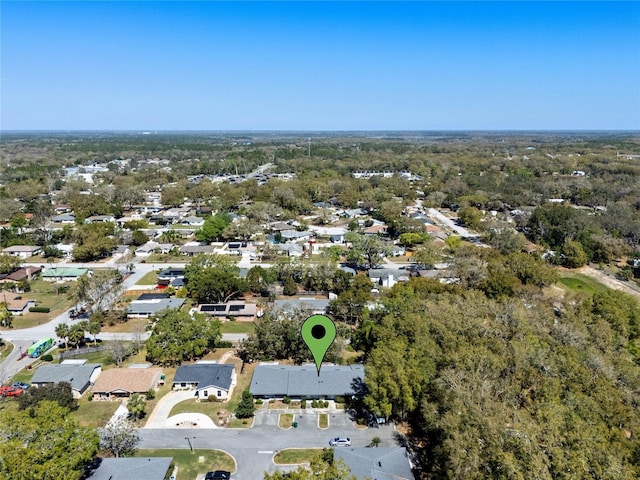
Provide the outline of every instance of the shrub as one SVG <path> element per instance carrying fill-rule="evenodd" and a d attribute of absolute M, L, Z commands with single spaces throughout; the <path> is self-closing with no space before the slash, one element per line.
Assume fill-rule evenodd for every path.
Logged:
<path fill-rule="evenodd" d="M 335 398 L 335 402 L 338 403 L 346 403 L 346 400 L 344 396 L 336 396 Z"/>
<path fill-rule="evenodd" d="M 230 341 L 222 340 L 221 342 L 220 340 L 216 346 L 218 348 L 231 348 L 233 347 L 233 343 Z"/>
<path fill-rule="evenodd" d="M 48 313 L 50 312 L 50 308 L 46 307 L 39 307 L 35 306 L 29 308 L 29 312 L 38 313 Z"/>
<path fill-rule="evenodd" d="M 156 393 L 153 389 L 149 389 L 146 393 L 146 398 L 147 400 L 151 400 L 155 399 L 156 395 Z"/>
<path fill-rule="evenodd" d="M 255 401 L 256 406 L 257 405 L 261 405 L 263 404 L 263 400 L 259 398 Z"/>
<path fill-rule="evenodd" d="M 53 356 L 51 354 L 47 354 L 42 356 L 42 360 L 46 362 L 50 362 L 53 361 Z"/>
<path fill-rule="evenodd" d="M 289 397 L 285 396 L 282 401 L 283 403 L 288 405 L 289 404 L 291 403 L 291 399 Z"/>

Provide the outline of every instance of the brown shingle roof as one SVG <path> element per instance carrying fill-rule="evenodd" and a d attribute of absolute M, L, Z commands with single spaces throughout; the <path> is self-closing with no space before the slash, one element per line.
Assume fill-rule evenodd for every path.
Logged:
<path fill-rule="evenodd" d="M 143 393 L 157 386 L 162 374 L 162 368 L 116 368 L 103 371 L 96 381 L 92 390 L 95 393 L 111 393 L 116 392 Z"/>

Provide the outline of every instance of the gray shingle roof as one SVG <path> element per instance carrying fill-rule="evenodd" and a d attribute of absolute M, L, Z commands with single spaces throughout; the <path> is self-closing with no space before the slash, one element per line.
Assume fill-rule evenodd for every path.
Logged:
<path fill-rule="evenodd" d="M 67 382 L 71 384 L 72 389 L 82 393 L 89 384 L 91 376 L 96 368 L 100 368 L 100 364 L 91 364 L 87 363 L 82 365 L 72 364 L 60 364 L 44 365 L 37 369 L 30 383 L 52 383 Z"/>
<path fill-rule="evenodd" d="M 358 479 L 391 480 L 413 480 L 414 478 L 406 449 L 403 447 L 379 447 L 377 448 L 339 448 L 334 449 L 334 457 L 337 459 L 342 459 L 352 472 Z"/>
<path fill-rule="evenodd" d="M 274 301 L 274 307 L 284 312 L 293 312 L 300 309 L 307 311 L 318 311 L 325 312 L 329 306 L 331 300 L 325 299 L 283 299 Z"/>
<path fill-rule="evenodd" d="M 87 478 L 90 480 L 164 480 L 172 461 L 172 457 L 145 457 L 135 458 L 105 458 L 101 459 L 99 467 Z"/>
<path fill-rule="evenodd" d="M 250 387 L 250 393 L 255 396 L 280 396 L 299 397 L 303 396 L 312 397 L 353 395 L 359 393 L 357 386 L 363 382 L 365 374 L 363 365 L 338 366 L 334 365 L 323 365 L 318 376 L 315 365 L 290 366 L 286 365 L 259 365 L 255 368 Z"/>
<path fill-rule="evenodd" d="M 197 383 L 197 390 L 211 386 L 218 387 L 223 389 L 229 391 L 231 387 L 234 365 L 218 364 L 196 364 L 194 365 L 183 365 L 179 367 L 176 372 L 173 383 Z"/>
<path fill-rule="evenodd" d="M 184 303 L 186 299 L 182 298 L 162 298 L 164 299 L 141 300 L 132 301 L 127 309 L 127 314 L 138 315 L 152 315 L 166 309 L 175 308 L 180 308 Z"/>

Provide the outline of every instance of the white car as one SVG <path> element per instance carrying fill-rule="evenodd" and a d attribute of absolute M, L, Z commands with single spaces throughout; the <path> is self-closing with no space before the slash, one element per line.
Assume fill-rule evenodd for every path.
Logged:
<path fill-rule="evenodd" d="M 334 437 L 336 438 L 332 438 L 329 442 L 329 445 L 333 447 L 340 446 L 348 447 L 351 446 L 351 442 L 350 438 L 346 437 Z"/>

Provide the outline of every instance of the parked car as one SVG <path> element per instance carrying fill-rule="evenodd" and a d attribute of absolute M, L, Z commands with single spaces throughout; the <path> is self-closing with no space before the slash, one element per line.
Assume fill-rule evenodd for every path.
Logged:
<path fill-rule="evenodd" d="M 23 389 L 17 387 L 11 386 L 2 386 L 4 387 L 0 387 L 0 396 L 12 397 L 16 397 L 19 396 L 23 393 Z"/>
<path fill-rule="evenodd" d="M 348 447 L 351 446 L 351 442 L 350 438 L 346 437 L 334 437 L 336 438 L 332 438 L 329 442 L 329 445 L 333 447 L 340 446 Z"/>
<path fill-rule="evenodd" d="M 30 386 L 29 384 L 22 382 L 17 382 L 10 385 L 13 387 L 19 388 L 23 390 L 27 390 Z"/>
<path fill-rule="evenodd" d="M 205 480 L 229 480 L 232 474 L 228 471 L 218 470 L 214 471 L 211 471 L 206 473 L 205 478 Z"/>

